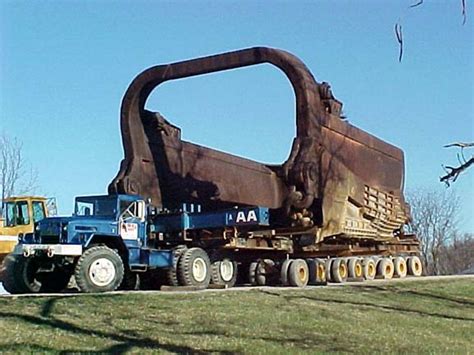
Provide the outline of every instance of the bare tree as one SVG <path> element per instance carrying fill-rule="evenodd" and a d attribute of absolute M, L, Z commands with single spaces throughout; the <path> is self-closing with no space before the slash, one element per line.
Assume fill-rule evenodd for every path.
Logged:
<path fill-rule="evenodd" d="M 453 240 L 457 232 L 458 217 L 460 210 L 460 198 L 451 190 L 440 191 L 436 190 L 419 189 L 408 193 L 408 201 L 411 207 L 412 220 L 409 225 L 410 231 L 416 234 L 420 240 L 426 274 L 437 275 L 441 273 L 440 260 L 441 251 Z"/>
<path fill-rule="evenodd" d="M 22 143 L 16 138 L 10 139 L 4 132 L 0 137 L 0 196 L 2 200 L 13 195 L 19 195 L 31 193 L 37 188 L 37 174 L 35 170 L 31 168 L 24 157 Z M 0 204 L 0 216 L 2 213 L 2 204 Z"/>
<path fill-rule="evenodd" d="M 470 233 L 465 233 L 461 235 L 455 234 L 450 244 L 449 244 L 441 249 L 439 266 L 440 264 L 440 272 L 443 274 L 457 274 L 465 272 L 474 272 L 474 234 Z"/>

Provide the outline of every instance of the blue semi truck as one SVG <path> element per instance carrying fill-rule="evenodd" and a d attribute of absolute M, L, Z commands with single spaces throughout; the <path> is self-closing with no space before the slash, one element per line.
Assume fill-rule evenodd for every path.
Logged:
<path fill-rule="evenodd" d="M 37 223 L 34 233 L 23 235 L 13 253 L 6 258 L 3 279 L 5 289 L 11 293 L 50 292 L 60 291 L 65 288 L 73 275 L 81 292 L 99 292 L 138 287 L 140 274 L 146 284 L 146 277 L 158 271 L 165 271 L 160 275 L 173 285 L 207 287 L 211 281 L 232 287 L 237 278 L 237 266 L 235 260 L 221 257 L 216 263 L 212 251 L 220 248 L 220 243 L 213 246 L 212 235 L 229 232 L 246 233 L 269 225 L 269 210 L 262 207 L 245 207 L 203 212 L 199 205 L 184 205 L 177 211 L 157 211 L 138 195 L 77 196 L 73 216 L 46 218 Z M 192 236 L 197 234 L 203 235 L 198 244 Z"/>

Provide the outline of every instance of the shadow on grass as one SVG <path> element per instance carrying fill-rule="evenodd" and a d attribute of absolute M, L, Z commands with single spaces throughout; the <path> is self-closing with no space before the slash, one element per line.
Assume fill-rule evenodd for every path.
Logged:
<path fill-rule="evenodd" d="M 361 307 L 366 307 L 382 309 L 392 311 L 416 314 L 424 316 L 428 316 L 463 321 L 474 322 L 474 318 L 461 317 L 455 316 L 434 312 L 430 312 L 414 309 L 372 303 L 364 302 L 357 302 L 345 300 L 331 299 L 320 297 L 314 297 L 294 295 L 287 295 L 264 290 L 259 290 L 259 292 L 269 295 L 273 296 L 282 297 L 288 301 L 305 299 L 310 301 L 331 303 L 338 304 L 343 304 L 356 306 Z"/>
<path fill-rule="evenodd" d="M 437 300 L 446 301 L 459 304 L 463 306 L 474 307 L 474 302 L 466 299 L 447 296 L 446 295 L 434 294 L 427 292 L 417 291 L 408 289 L 404 289 L 392 286 L 391 287 L 375 286 L 352 285 L 351 288 L 357 290 L 372 291 L 375 289 L 379 291 L 390 293 L 403 294 L 412 295 L 435 299 Z"/>
<path fill-rule="evenodd" d="M 119 334 L 93 329 L 89 329 L 64 321 L 51 317 L 52 310 L 56 302 L 63 297 L 55 297 L 46 301 L 39 316 L 5 312 L 0 311 L 0 319 L 14 319 L 34 325 L 45 326 L 69 332 L 76 335 L 80 334 L 85 336 L 98 337 L 109 340 L 116 343 L 108 347 L 95 351 L 86 351 L 82 348 L 64 350 L 45 347 L 39 345 L 20 343 L 0 345 L 0 352 L 18 349 L 18 346 L 24 346 L 32 351 L 60 351 L 63 353 L 80 352 L 93 353 L 115 353 L 120 354 L 128 351 L 135 347 L 142 349 L 162 350 L 175 353 L 182 353 L 205 354 L 210 352 L 229 353 L 234 353 L 211 349 L 202 350 L 187 346 L 160 343 L 159 341 L 146 337 L 142 337 L 135 333 L 132 336 Z"/>

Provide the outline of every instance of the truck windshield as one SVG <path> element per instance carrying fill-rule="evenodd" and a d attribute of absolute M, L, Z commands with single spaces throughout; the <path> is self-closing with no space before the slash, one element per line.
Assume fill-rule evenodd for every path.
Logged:
<path fill-rule="evenodd" d="M 100 197 L 80 197 L 76 198 L 75 209 L 75 215 L 80 216 L 88 216 L 111 217 L 115 217 L 117 213 L 117 197 L 102 196 Z"/>

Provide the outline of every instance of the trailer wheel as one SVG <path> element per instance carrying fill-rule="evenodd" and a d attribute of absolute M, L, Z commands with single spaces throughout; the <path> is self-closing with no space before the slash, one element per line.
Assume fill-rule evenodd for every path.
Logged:
<path fill-rule="evenodd" d="M 368 257 L 369 258 L 364 258 L 363 263 L 363 275 L 364 279 L 369 280 L 374 280 L 376 276 L 376 264 L 374 260 L 372 258 Z"/>
<path fill-rule="evenodd" d="M 355 257 L 353 257 L 348 259 L 347 268 L 348 266 L 348 274 L 349 278 L 359 279 L 363 277 L 363 269 L 362 264 L 360 259 Z"/>
<path fill-rule="evenodd" d="M 229 258 L 225 258 L 221 260 L 213 262 L 211 266 L 211 283 L 218 285 L 223 285 L 227 287 L 232 287 L 235 285 L 237 278 L 237 263 Z"/>
<path fill-rule="evenodd" d="M 249 269 L 249 279 L 250 283 L 254 286 L 263 286 L 272 284 L 274 281 L 274 272 L 275 264 L 273 260 L 269 259 L 261 259 L 251 263 Z"/>
<path fill-rule="evenodd" d="M 335 258 L 331 264 L 331 276 L 333 281 L 337 283 L 341 283 L 346 281 L 348 276 L 347 264 L 343 258 Z"/>
<path fill-rule="evenodd" d="M 405 278 L 407 274 L 407 265 L 406 261 L 403 257 L 399 256 L 393 260 L 394 266 L 394 276 L 400 278 Z"/>
<path fill-rule="evenodd" d="M 44 293 L 59 292 L 66 288 L 71 275 L 65 271 L 59 270 L 48 272 L 39 272 L 41 265 L 40 261 L 36 258 L 26 258 L 21 255 L 8 255 L 4 261 L 3 285 L 6 291 L 12 294 L 35 293 L 42 292 Z"/>
<path fill-rule="evenodd" d="M 178 273 L 178 266 L 179 260 L 180 258 L 187 249 L 186 246 L 179 246 L 173 250 L 172 256 L 173 258 L 172 262 L 172 266 L 167 269 L 166 270 L 166 278 L 168 285 L 173 286 L 179 286 L 180 284 Z"/>
<path fill-rule="evenodd" d="M 308 266 L 309 274 L 309 280 L 308 284 L 312 285 L 316 285 L 317 283 L 316 279 L 317 275 L 317 263 L 316 259 L 312 259 L 310 258 L 305 260 Z"/>
<path fill-rule="evenodd" d="M 300 287 L 306 287 L 308 283 L 309 279 L 309 271 L 308 266 L 305 260 L 301 259 L 295 259 L 290 265 L 288 271 L 288 281 L 291 286 Z"/>
<path fill-rule="evenodd" d="M 291 264 L 294 260 L 288 259 L 287 258 L 282 264 L 280 272 L 280 280 L 283 286 L 287 286 L 289 285 L 289 281 L 288 274 L 289 268 Z"/>
<path fill-rule="evenodd" d="M 178 264 L 178 275 L 180 279 L 180 283 L 184 286 L 195 286 L 207 288 L 210 282 L 211 276 L 211 267 L 210 260 L 207 254 L 203 249 L 196 247 L 187 249 L 179 259 Z"/>
<path fill-rule="evenodd" d="M 394 274 L 394 265 L 391 259 L 387 258 L 381 258 L 378 263 L 377 266 L 377 275 L 379 278 L 386 279 L 392 279 Z"/>
<path fill-rule="evenodd" d="M 116 251 L 105 246 L 95 246 L 86 250 L 77 262 L 74 275 L 78 286 L 81 291 L 89 293 L 94 292 L 103 292 L 116 290 L 122 282 L 124 275 L 124 267 L 123 262 L 120 256 Z"/>
<path fill-rule="evenodd" d="M 326 278 L 327 282 L 333 282 L 332 274 L 331 270 L 332 264 L 334 260 L 334 259 L 329 258 L 325 260 L 325 262 Z"/>
<path fill-rule="evenodd" d="M 325 260 L 321 259 L 315 259 L 316 263 L 316 284 L 327 284 L 327 277 L 328 273 L 326 268 L 326 264 Z"/>
<path fill-rule="evenodd" d="M 423 267 L 420 258 L 417 256 L 411 256 L 407 258 L 407 264 L 408 274 L 414 276 L 421 276 Z"/>

